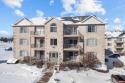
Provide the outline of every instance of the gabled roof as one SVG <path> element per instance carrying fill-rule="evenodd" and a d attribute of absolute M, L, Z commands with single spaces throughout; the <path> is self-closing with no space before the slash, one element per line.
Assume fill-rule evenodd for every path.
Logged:
<path fill-rule="evenodd" d="M 107 23 L 103 21 L 103 20 L 99 18 L 94 15 L 90 16 L 84 19 L 82 22 L 83 23 L 90 19 L 91 18 L 93 18 L 99 21 L 103 24 L 107 24 Z"/>
<path fill-rule="evenodd" d="M 44 23 L 45 24 L 46 24 L 52 20 L 53 19 L 55 19 L 61 23 L 63 23 L 61 21 L 54 17 L 51 18 Z"/>
<path fill-rule="evenodd" d="M 105 32 L 105 37 L 109 38 L 114 37 L 115 38 L 115 37 L 124 37 L 125 34 L 123 33 L 123 31 L 120 31 L 120 30 L 107 31 Z M 123 34 L 122 33 L 123 33 Z M 121 34 L 122 34 L 122 35 Z M 121 36 L 120 36 L 121 35 Z"/>
<path fill-rule="evenodd" d="M 16 25 L 23 21 L 24 20 L 26 20 L 32 24 L 33 24 L 30 20 L 26 18 L 22 18 L 22 19 L 15 23 L 14 25 Z"/>

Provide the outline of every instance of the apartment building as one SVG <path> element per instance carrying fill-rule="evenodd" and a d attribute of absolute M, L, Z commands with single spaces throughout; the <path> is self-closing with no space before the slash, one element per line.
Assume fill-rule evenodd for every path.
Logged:
<path fill-rule="evenodd" d="M 106 54 L 116 53 L 120 53 L 125 52 L 125 32 L 123 31 L 117 30 L 113 30 L 111 31 L 106 31 L 105 34 L 105 42 L 106 46 L 105 44 L 106 48 L 106 52 L 105 50 Z"/>
<path fill-rule="evenodd" d="M 84 53 L 89 52 L 93 53 L 103 64 L 105 61 L 105 37 L 104 35 L 105 31 L 105 25 L 106 23 L 99 18 L 95 16 L 77 16 L 73 17 L 62 17 L 42 18 L 36 18 L 30 19 L 24 18 L 19 21 L 13 25 L 14 43 L 14 57 L 19 59 L 23 59 L 24 56 L 33 56 L 37 57 L 41 59 L 47 59 L 51 61 L 58 62 L 56 61 L 74 60 L 78 60 L 78 56 L 82 55 Z"/>

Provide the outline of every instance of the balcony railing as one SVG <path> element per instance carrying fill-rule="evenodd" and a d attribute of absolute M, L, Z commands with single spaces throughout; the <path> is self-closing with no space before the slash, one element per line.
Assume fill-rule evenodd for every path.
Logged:
<path fill-rule="evenodd" d="M 115 43 L 124 43 L 124 41 L 122 40 L 115 40 Z"/>
<path fill-rule="evenodd" d="M 77 44 L 64 44 L 64 48 L 78 48 Z"/>
<path fill-rule="evenodd" d="M 65 29 L 64 34 L 65 35 L 77 35 L 77 31 L 67 31 L 69 30 L 66 31 Z"/>
<path fill-rule="evenodd" d="M 115 48 L 124 48 L 124 46 L 122 45 L 115 45 Z"/>
<path fill-rule="evenodd" d="M 39 36 L 43 35 L 43 37 L 45 33 L 40 31 L 34 31 L 36 32 L 32 31 L 29 33 L 32 35 L 41 35 Z"/>
<path fill-rule="evenodd" d="M 44 44 L 31 44 L 31 48 L 44 48 Z"/>

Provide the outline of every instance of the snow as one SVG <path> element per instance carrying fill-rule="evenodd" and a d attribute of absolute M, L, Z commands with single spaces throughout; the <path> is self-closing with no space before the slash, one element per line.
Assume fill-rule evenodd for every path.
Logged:
<path fill-rule="evenodd" d="M 19 59 L 11 58 L 8 60 L 7 61 L 8 64 L 13 64 L 17 62 L 18 60 Z"/>
<path fill-rule="evenodd" d="M 25 64 L 6 64 L 6 61 L 11 58 L 13 57 L 13 51 L 5 51 L 4 49 L 7 47 L 13 47 L 13 44 L 11 43 L 0 43 L 0 83 L 32 83 L 39 78 L 42 74 L 42 69 L 39 69 L 34 66 L 29 66 Z"/>
<path fill-rule="evenodd" d="M 30 19 L 34 25 L 44 25 L 44 24 L 47 20 L 46 19 L 41 17 L 36 17 L 38 18 L 34 18 Z"/>
<path fill-rule="evenodd" d="M 4 49 L 7 47 L 13 47 L 13 44 L 11 43 L 0 43 L 0 83 L 35 83 L 34 81 L 38 79 L 39 77 L 43 75 L 42 72 L 43 69 L 39 69 L 34 66 L 28 66 L 24 64 L 6 64 L 6 62 L 4 61 L 6 61 L 11 58 L 12 58 L 13 54 L 13 51 L 5 51 Z M 98 72 L 94 70 L 90 70 L 86 71 L 82 70 L 78 71 L 74 70 L 65 71 L 61 71 L 58 73 L 55 72 L 57 71 L 54 71 L 53 75 L 50 79 L 48 83 L 57 83 L 54 79 L 59 79 L 60 81 L 59 83 L 74 83 L 72 82 L 79 83 L 112 83 L 111 80 L 111 74 L 125 74 L 125 70 L 122 68 L 112 68 L 114 69 L 110 69 L 108 73 L 104 73 Z M 123 56 L 119 59 L 122 60 L 124 63 L 125 61 L 125 56 Z M 102 67 L 102 69 L 105 68 L 105 65 L 101 66 Z"/>
<path fill-rule="evenodd" d="M 114 74 L 118 74 L 125 75 L 125 71 L 124 68 L 125 70 L 124 66 L 123 68 L 118 68 L 112 67 L 111 62 L 115 60 L 114 59 L 112 60 L 113 59 L 109 60 L 108 66 L 110 66 L 113 68 L 109 69 L 109 72 L 108 73 L 104 73 L 98 72 L 94 70 L 91 70 L 91 69 L 87 71 L 82 70 L 78 71 L 76 70 L 62 71 L 58 72 L 60 73 L 55 73 L 53 77 L 52 75 L 52 77 L 48 83 L 57 83 L 57 82 L 52 79 L 59 79 L 60 81 L 59 83 L 74 83 L 72 82 L 77 83 L 112 83 L 111 80 L 111 75 Z M 102 64 L 104 65 L 98 66 L 99 71 L 100 70 L 105 70 L 107 69 L 106 65 Z M 125 63 L 125 56 L 121 56 L 120 58 L 117 58 L 124 63 Z"/>
<path fill-rule="evenodd" d="M 111 75 L 114 74 L 125 74 L 125 70 L 124 70 L 120 68 L 115 68 L 111 70 L 110 69 L 109 73 L 101 73 L 93 70 L 83 71 L 85 70 L 77 72 L 76 70 L 66 71 L 60 71 L 60 73 L 56 73 L 55 77 L 54 78 L 56 79 L 60 79 L 60 82 L 58 83 L 73 83 L 73 81 L 76 83 L 112 83 L 111 80 Z M 57 83 L 54 81 L 50 81 L 47 83 Z M 53 79 L 53 76 L 52 78 L 49 80 Z"/>
<path fill-rule="evenodd" d="M 117 37 L 123 32 L 118 30 L 118 31 L 113 30 L 115 31 L 106 31 L 105 33 L 107 37 Z"/>
<path fill-rule="evenodd" d="M 102 65 L 97 64 L 95 68 L 95 69 L 100 70 L 108 71 L 107 70 L 107 65 L 102 64 Z"/>

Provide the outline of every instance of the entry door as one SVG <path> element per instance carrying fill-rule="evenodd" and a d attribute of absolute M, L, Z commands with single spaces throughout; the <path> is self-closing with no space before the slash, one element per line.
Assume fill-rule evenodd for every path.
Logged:
<path fill-rule="evenodd" d="M 41 51 L 36 51 L 36 57 L 40 59 L 44 57 L 41 56 L 43 56 L 43 52 Z"/>
<path fill-rule="evenodd" d="M 50 61 L 52 61 L 57 62 L 58 60 L 58 53 L 56 52 L 51 52 L 49 58 L 50 56 Z"/>

